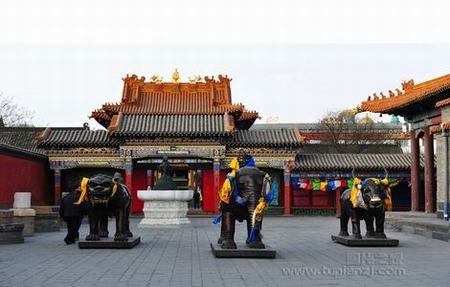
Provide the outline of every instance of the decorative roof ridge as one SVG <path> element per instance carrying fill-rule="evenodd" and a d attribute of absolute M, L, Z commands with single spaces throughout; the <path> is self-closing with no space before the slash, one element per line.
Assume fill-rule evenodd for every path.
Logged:
<path fill-rule="evenodd" d="M 38 145 L 39 145 L 48 138 L 49 135 L 51 131 L 51 129 L 52 128 L 48 127 L 46 129 L 36 136 L 36 141 Z"/>
<path fill-rule="evenodd" d="M 450 131 L 450 121 L 446 121 L 448 122 L 441 123 L 440 125 L 435 125 L 430 127 L 430 133 L 433 134 L 434 134 L 445 131 L 447 132 Z"/>
<path fill-rule="evenodd" d="M 298 141 L 303 145 L 305 140 L 305 137 L 302 136 L 298 128 L 294 128 L 293 131 L 294 129 L 294 133 Z"/>
<path fill-rule="evenodd" d="M 366 153 L 367 152 L 361 153 L 354 153 L 356 152 L 350 153 L 342 153 L 334 152 L 332 153 L 303 153 L 300 155 L 309 155 L 334 156 L 338 155 L 339 156 L 355 155 L 368 156 L 374 155 L 379 156 L 383 155 L 384 156 L 398 156 L 409 155 L 410 153 L 403 152 L 393 153 L 376 153 L 372 152 Z"/>
<path fill-rule="evenodd" d="M 436 103 L 435 107 L 442 107 L 446 106 L 450 104 L 450 96 L 449 98 L 439 101 Z"/>
<path fill-rule="evenodd" d="M 161 77 L 157 75 L 150 76 L 150 81 L 146 81 L 146 77 L 144 75 L 139 78 L 136 74 L 128 75 L 127 73 L 126 77 L 122 78 L 125 84 L 134 84 L 157 85 L 193 85 L 191 86 L 202 84 L 229 84 L 232 80 L 232 78 L 228 78 L 227 74 L 223 75 L 218 73 L 218 81 L 213 74 L 210 78 L 209 76 L 200 77 L 202 76 L 197 76 L 190 78 L 188 82 L 180 82 L 178 77 L 175 82 L 174 79 L 170 82 L 163 82 Z"/>
<path fill-rule="evenodd" d="M 123 117 L 123 113 L 121 112 L 120 111 L 118 115 L 114 115 L 112 116 L 110 124 L 107 129 L 108 134 L 110 135 L 116 131 L 119 126 L 120 128 L 120 124 L 121 122 Z"/>
<path fill-rule="evenodd" d="M 137 103 L 128 103 L 117 102 L 113 103 L 107 103 L 103 104 L 101 109 L 97 109 L 91 113 L 99 113 L 99 114 L 103 113 L 108 114 L 108 112 L 118 112 L 117 108 L 121 108 L 123 104 L 130 105 L 137 105 Z M 229 108 L 233 109 L 226 112 L 241 112 L 258 113 L 255 111 L 249 111 L 245 109 L 245 105 L 241 103 L 232 103 L 218 104 L 216 103 L 212 106 L 219 107 L 224 109 Z M 222 114 L 226 111 L 217 110 L 219 111 L 202 112 L 190 111 L 185 111 L 182 113 L 203 114 L 207 114 L 211 113 L 216 114 Z M 125 114 L 144 114 L 144 112 L 135 112 L 119 111 Z M 159 112 L 152 112 L 147 114 L 170 114 L 164 111 Z M 177 114 L 177 111 L 172 113 Z"/>
<path fill-rule="evenodd" d="M 27 126 L 0 126 L 0 132 L 7 131 L 23 130 L 32 131 L 36 131 L 42 129 L 42 130 L 46 128 L 47 127 L 43 127 Z"/>
<path fill-rule="evenodd" d="M 0 150 L 3 149 L 10 151 L 15 152 L 19 154 L 28 156 L 40 159 L 44 159 L 45 160 L 49 158 L 43 153 L 33 151 L 19 147 L 4 143 L 0 143 Z"/>
<path fill-rule="evenodd" d="M 367 98 L 367 100 L 361 103 L 361 107 L 362 111 L 371 111 L 373 112 L 388 111 L 397 107 L 401 107 L 409 102 L 413 102 L 432 95 L 450 87 L 450 74 L 449 74 L 417 84 L 412 80 L 402 82 L 402 88 L 403 92 L 398 89 L 395 89 L 396 93 L 389 89 L 387 97 L 382 91 L 379 95 L 375 93 Z M 378 106 L 373 106 L 382 104 L 384 103 L 385 108 Z M 406 101 L 403 104 L 402 101 Z"/>

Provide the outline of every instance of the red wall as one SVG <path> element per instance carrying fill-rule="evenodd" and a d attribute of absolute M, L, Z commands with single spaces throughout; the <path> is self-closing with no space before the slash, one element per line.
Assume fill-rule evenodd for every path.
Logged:
<path fill-rule="evenodd" d="M 146 186 L 147 176 L 147 170 L 145 169 L 136 169 L 134 170 L 133 171 L 133 180 L 131 192 L 132 196 L 132 213 L 141 213 L 143 210 L 143 201 L 137 198 L 137 190 L 144 190 L 148 187 Z"/>
<path fill-rule="evenodd" d="M 202 185 L 203 199 L 203 211 L 210 212 L 214 212 L 215 206 L 218 205 L 218 202 L 215 202 L 215 194 L 218 193 L 218 190 L 214 190 L 214 173 L 212 169 L 210 170 L 203 170 L 202 173 L 203 181 Z M 223 184 L 225 180 L 226 176 L 226 172 L 222 170 L 221 169 L 219 189 Z"/>
<path fill-rule="evenodd" d="M 203 210 L 209 212 L 214 212 L 214 206 L 218 204 L 214 199 L 218 190 L 214 190 L 214 180 L 213 169 L 209 170 L 203 170 L 202 173 L 203 180 L 202 184 L 203 190 Z M 132 186 L 131 190 L 132 198 L 132 213 L 138 213 L 142 212 L 143 208 L 143 202 L 137 198 L 137 190 L 145 190 L 147 187 L 147 169 L 134 169 L 133 172 Z M 221 187 L 226 177 L 226 171 L 221 171 L 220 182 Z"/>
<path fill-rule="evenodd" d="M 0 205 L 4 207 L 12 207 L 14 200 L 14 193 L 26 191 L 32 192 L 32 205 L 46 204 L 50 204 L 52 200 L 52 191 L 49 182 L 49 173 L 48 162 L 41 160 L 36 160 L 17 157 L 9 155 L 0 154 Z"/>

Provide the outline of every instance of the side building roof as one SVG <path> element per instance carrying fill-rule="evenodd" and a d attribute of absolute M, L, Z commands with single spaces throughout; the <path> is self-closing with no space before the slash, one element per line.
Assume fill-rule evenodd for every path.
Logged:
<path fill-rule="evenodd" d="M 277 129 L 261 129 L 239 130 L 225 143 L 231 147 L 277 147 L 281 148 L 285 147 L 292 148 L 298 148 L 302 146 L 303 141 L 297 129 L 293 128 L 281 128 Z"/>
<path fill-rule="evenodd" d="M 211 137 L 220 136 L 231 136 L 234 127 L 229 123 L 232 121 L 227 114 L 209 115 L 121 115 L 118 118 L 116 125 L 110 129 L 113 136 L 125 136 L 144 137 L 165 136 L 169 137 L 188 136 Z"/>
<path fill-rule="evenodd" d="M 389 91 L 387 95 L 378 95 L 374 94 L 373 97 L 369 96 L 366 101 L 361 103 L 361 110 L 378 113 L 383 113 L 401 115 L 406 115 L 405 109 L 409 106 L 418 105 L 421 103 L 431 102 L 433 107 L 438 102 L 448 98 L 448 94 L 442 92 L 450 90 L 450 74 L 448 74 L 443 76 L 417 84 L 412 80 L 402 83 L 402 91 L 396 88 L 396 93 Z"/>
<path fill-rule="evenodd" d="M 354 169 L 357 171 L 367 171 L 382 170 L 385 168 L 389 171 L 409 171 L 411 164 L 411 155 L 406 153 L 402 154 L 365 154 L 302 154 L 298 155 L 294 170 L 297 171 L 350 171 Z M 421 155 L 420 163 L 422 168 L 424 165 L 424 159 Z"/>
<path fill-rule="evenodd" d="M 119 141 L 116 139 L 109 136 L 107 130 L 91 130 L 87 128 L 48 128 L 43 132 L 42 132 L 39 138 L 39 148 L 57 148 L 80 147 L 114 147 L 119 145 Z"/>
<path fill-rule="evenodd" d="M 47 158 L 43 153 L 45 152 L 38 147 L 38 143 L 37 138 L 39 135 L 45 128 L 37 127 L 0 127 L 0 151 L 8 154 L 35 159 L 42 160 L 46 160 Z"/>
<path fill-rule="evenodd" d="M 38 143 L 37 138 L 41 132 L 45 131 L 45 128 L 39 127 L 0 127 L 0 144 L 8 145 L 9 146 L 34 153 L 43 153 L 38 147 Z"/>

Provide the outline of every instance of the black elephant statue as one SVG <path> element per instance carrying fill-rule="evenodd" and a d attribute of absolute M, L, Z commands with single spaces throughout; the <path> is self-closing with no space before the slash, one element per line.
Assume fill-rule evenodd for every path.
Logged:
<path fill-rule="evenodd" d="M 234 239 L 236 220 L 240 222 L 246 221 L 247 227 L 247 236 L 246 243 L 249 248 L 254 248 L 261 249 L 265 248 L 260 231 L 262 227 L 262 222 L 264 210 L 273 198 L 274 191 L 270 189 L 270 179 L 267 174 L 254 166 L 254 161 L 251 156 L 241 155 L 237 161 L 244 167 L 239 169 L 235 163 L 234 169 L 227 177 L 228 183 L 224 184 L 223 189 L 226 185 L 230 186 L 220 192 L 227 193 L 225 201 L 222 195 L 220 204 L 222 225 L 221 226 L 221 233 L 218 242 L 223 249 L 237 249 Z"/>
<path fill-rule="evenodd" d="M 128 238 L 133 236 L 129 227 L 129 217 L 131 205 L 131 196 L 126 186 L 121 183 L 121 178 L 120 174 L 115 174 L 114 178 L 103 174 L 97 174 L 86 181 L 85 194 L 81 196 L 87 198 L 88 205 L 89 233 L 85 239 L 89 241 L 95 241 L 100 240 L 100 237 L 107 237 L 108 233 L 107 224 L 108 226 L 108 217 L 115 217 L 116 221 L 116 232 L 114 237 L 114 241 L 128 241 Z"/>
<path fill-rule="evenodd" d="M 360 220 L 364 220 L 366 224 L 366 238 L 378 238 L 382 239 L 386 238 L 384 231 L 385 213 L 387 204 L 391 204 L 390 197 L 389 182 L 387 179 L 387 170 L 385 179 L 381 180 L 376 178 L 371 178 L 362 180 L 354 176 L 354 183 L 352 188 L 345 191 L 341 196 L 340 232 L 339 236 L 349 236 L 348 229 L 348 222 L 351 218 L 352 226 L 352 237 L 355 239 L 362 239 L 360 225 Z M 375 222 L 375 229 L 374 226 L 374 220 Z"/>

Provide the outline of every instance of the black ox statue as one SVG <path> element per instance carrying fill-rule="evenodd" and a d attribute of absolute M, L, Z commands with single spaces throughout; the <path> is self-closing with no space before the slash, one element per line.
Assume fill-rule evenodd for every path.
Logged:
<path fill-rule="evenodd" d="M 384 232 L 385 213 L 387 206 L 391 204 L 389 185 L 387 178 L 388 174 L 385 169 L 385 179 L 382 180 L 374 178 L 362 180 L 353 175 L 354 181 L 353 187 L 342 193 L 341 200 L 340 229 L 339 236 L 349 236 L 348 229 L 348 222 L 351 218 L 352 228 L 352 235 L 353 239 L 362 239 L 360 225 L 360 220 L 364 220 L 366 224 L 366 237 L 383 239 L 387 238 Z M 375 229 L 374 227 L 375 220 Z"/>
<path fill-rule="evenodd" d="M 89 179 L 84 178 L 82 182 L 83 195 L 79 198 L 87 199 L 88 205 L 89 233 L 86 237 L 86 241 L 98 241 L 102 237 L 108 237 L 108 232 L 107 228 L 108 224 L 108 217 L 115 217 L 116 221 L 116 232 L 114 237 L 114 241 L 128 241 L 128 238 L 133 236 L 129 227 L 129 217 L 131 205 L 131 196 L 126 186 L 122 183 L 122 178 L 120 174 L 116 173 L 113 178 L 103 174 L 97 174 Z"/>

